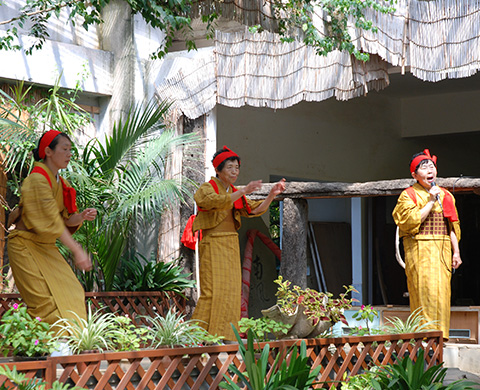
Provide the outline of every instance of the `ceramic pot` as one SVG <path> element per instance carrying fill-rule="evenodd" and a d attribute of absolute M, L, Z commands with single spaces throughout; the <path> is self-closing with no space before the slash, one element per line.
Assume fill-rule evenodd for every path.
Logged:
<path fill-rule="evenodd" d="M 307 317 L 304 312 L 304 308 L 301 304 L 297 306 L 293 314 L 288 314 L 283 312 L 277 304 L 267 309 L 261 311 L 265 318 L 266 317 L 291 326 L 286 335 L 282 333 L 274 333 L 275 337 L 280 338 L 311 338 L 316 337 L 322 333 L 333 325 L 330 321 L 321 321 L 315 325 L 314 325 L 312 320 Z"/>

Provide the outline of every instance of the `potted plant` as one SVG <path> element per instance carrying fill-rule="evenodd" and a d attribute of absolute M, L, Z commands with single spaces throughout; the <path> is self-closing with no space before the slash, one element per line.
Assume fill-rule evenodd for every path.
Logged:
<path fill-rule="evenodd" d="M 240 332 L 245 334 L 248 330 L 252 331 L 255 339 L 260 342 L 266 342 L 272 333 L 273 335 L 280 334 L 285 335 L 291 327 L 287 324 L 276 321 L 266 317 L 262 317 L 257 319 L 253 318 L 242 318 L 238 323 L 238 328 Z"/>
<path fill-rule="evenodd" d="M 344 310 L 352 307 L 353 298 L 347 298 L 347 294 L 355 290 L 353 286 L 345 287 L 347 292 L 340 294 L 339 298 L 333 298 L 333 294 L 328 292 L 324 293 L 309 288 L 303 289 L 298 286 L 291 286 L 291 282 L 287 280 L 283 281 L 282 275 L 275 282 L 279 286 L 276 294 L 277 298 L 277 304 L 270 308 L 262 311 L 263 315 L 276 321 L 291 325 L 290 329 L 284 338 L 310 338 L 317 337 L 339 321 L 348 324 L 344 315 Z M 276 334 L 275 337 L 282 337 L 282 334 Z"/>
<path fill-rule="evenodd" d="M 175 309 L 170 309 L 164 317 L 157 314 L 154 318 L 149 319 L 150 324 L 147 335 L 152 339 L 152 348 L 167 347 L 190 346 L 198 346 L 200 345 L 219 342 L 224 337 L 209 334 L 205 329 L 201 327 L 197 321 L 191 320 L 185 320 L 185 315 L 176 313 Z"/>
<path fill-rule="evenodd" d="M 140 327 L 135 326 L 131 318 L 127 315 L 114 317 L 114 326 L 116 330 L 112 340 L 116 351 L 131 351 L 138 350 L 143 347 L 144 347 L 150 343 L 151 339 L 148 328 L 140 326 Z"/>
<path fill-rule="evenodd" d="M 57 335 L 54 340 L 65 343 L 72 354 L 78 354 L 84 352 L 102 352 L 106 350 L 115 350 L 115 345 L 114 340 L 121 335 L 115 318 L 115 314 L 111 313 L 103 313 L 99 311 L 92 313 L 91 305 L 89 306 L 86 320 L 80 317 L 75 313 L 72 312 L 72 318 L 67 319 L 63 318 L 53 324 L 58 330 Z"/>
<path fill-rule="evenodd" d="M 10 309 L 3 315 L 0 326 L 0 349 L 5 357 L 11 352 L 15 360 L 44 358 L 53 351 L 55 346 L 51 329 L 49 324 L 45 322 L 39 317 L 32 318 L 23 304 L 14 303 Z"/>

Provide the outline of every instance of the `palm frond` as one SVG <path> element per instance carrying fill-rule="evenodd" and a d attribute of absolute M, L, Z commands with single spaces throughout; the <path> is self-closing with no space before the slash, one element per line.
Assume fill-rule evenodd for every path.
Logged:
<path fill-rule="evenodd" d="M 159 103 L 151 99 L 143 110 L 138 106 L 132 108 L 128 113 L 124 121 L 118 121 L 114 126 L 112 136 L 105 138 L 105 147 L 98 147 L 95 152 L 98 163 L 105 175 L 114 171 L 117 166 L 123 161 L 130 152 L 133 152 L 134 147 L 142 145 L 142 139 L 152 133 L 165 127 L 162 120 L 170 105 L 167 103 Z M 136 156 L 128 156 L 133 159 Z"/>

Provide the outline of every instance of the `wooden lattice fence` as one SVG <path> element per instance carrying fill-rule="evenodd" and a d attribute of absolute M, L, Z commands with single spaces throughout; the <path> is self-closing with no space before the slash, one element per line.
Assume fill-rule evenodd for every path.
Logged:
<path fill-rule="evenodd" d="M 227 369 L 231 363 L 241 370 L 245 371 L 245 365 L 238 353 L 238 345 L 230 345 L 184 348 L 170 348 L 129 352 L 112 352 L 49 358 L 45 361 L 14 363 L 4 363 L 10 367 L 16 366 L 19 371 L 26 372 L 29 377 L 41 376 L 50 384 L 56 380 L 81 387 L 99 390 L 112 390 L 209 389 L 216 390 L 226 374 L 235 380 L 237 378 Z M 424 357 L 426 367 L 431 367 L 443 361 L 443 341 L 441 332 L 433 331 L 427 333 L 334 338 L 330 339 L 306 339 L 307 351 L 312 369 L 321 365 L 317 388 L 329 388 L 331 384 L 343 379 L 345 375 L 350 376 L 364 371 L 373 365 L 383 365 L 405 356 L 415 360 L 420 349 L 425 351 Z M 274 356 L 281 353 L 288 360 L 288 350 L 294 343 L 299 344 L 301 340 L 289 340 L 269 342 L 271 348 L 269 358 L 271 373 L 273 369 Z M 5 378 L 0 376 L 0 385 L 5 382 L 8 387 Z M 266 344 L 261 342 L 260 349 Z"/>
<path fill-rule="evenodd" d="M 178 294 L 167 292 L 148 291 L 146 292 L 89 292 L 85 293 L 86 303 L 90 303 L 95 308 L 104 311 L 110 311 L 119 315 L 123 315 L 128 314 L 136 326 L 143 324 L 147 324 L 147 320 L 142 316 L 147 316 L 154 317 L 157 313 L 164 316 L 170 308 L 174 308 L 179 312 L 184 312 L 186 307 L 186 298 Z M 20 294 L 0 294 L 0 318 L 15 303 L 20 303 L 21 299 Z"/>

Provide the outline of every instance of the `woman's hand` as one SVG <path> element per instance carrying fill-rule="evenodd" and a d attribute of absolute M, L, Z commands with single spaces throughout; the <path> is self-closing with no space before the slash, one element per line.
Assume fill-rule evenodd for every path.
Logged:
<path fill-rule="evenodd" d="M 83 210 L 81 214 L 83 220 L 92 221 L 94 220 L 97 215 L 97 210 L 94 208 L 88 208 L 84 210 Z"/>
<path fill-rule="evenodd" d="M 74 254 L 73 252 L 75 266 L 79 269 L 83 271 L 90 271 L 92 268 L 92 263 L 89 256 L 83 249 L 79 244 L 78 246 L 78 250 L 76 250 Z"/>
<path fill-rule="evenodd" d="M 97 214 L 97 210 L 93 208 L 88 208 L 79 213 L 73 214 L 66 220 L 65 221 L 66 226 L 72 227 L 73 226 L 79 226 L 82 222 L 86 220 L 88 221 L 92 221 L 96 218 Z"/>
<path fill-rule="evenodd" d="M 283 178 L 281 180 L 274 185 L 270 191 L 270 194 L 274 196 L 274 197 L 284 192 L 286 187 L 285 182 L 286 184 L 286 180 L 287 179 Z"/>
<path fill-rule="evenodd" d="M 250 182 L 243 188 L 244 192 L 245 195 L 249 194 L 255 191 L 260 189 L 262 186 L 262 180 L 255 180 L 257 181 L 252 181 Z"/>
<path fill-rule="evenodd" d="M 428 192 L 429 192 L 430 196 L 430 201 L 434 202 L 434 203 L 439 199 L 441 191 L 440 187 L 439 187 L 435 185 L 433 186 L 432 186 Z"/>
<path fill-rule="evenodd" d="M 454 253 L 452 259 L 452 267 L 457 270 L 462 263 L 462 261 L 460 257 L 460 253 Z"/>

